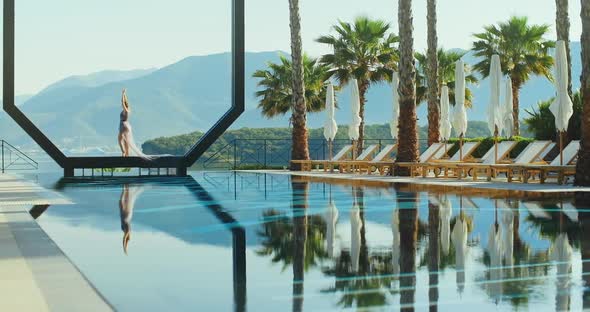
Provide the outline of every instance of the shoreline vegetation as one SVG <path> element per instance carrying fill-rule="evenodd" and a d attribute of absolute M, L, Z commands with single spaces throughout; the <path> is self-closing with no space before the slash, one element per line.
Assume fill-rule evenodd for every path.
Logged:
<path fill-rule="evenodd" d="M 287 127 L 280 127 L 278 128 L 245 128 L 234 130 L 229 130 L 205 153 L 205 157 L 236 140 L 261 140 L 265 139 L 274 140 L 283 140 L 288 141 L 291 136 L 291 129 Z M 181 135 L 155 138 L 144 142 L 142 146 L 144 153 L 149 154 L 165 154 L 180 155 L 185 153 L 203 134 L 203 132 L 197 131 Z M 366 140 L 391 140 L 389 124 L 375 124 L 365 126 Z M 473 121 L 469 123 L 468 134 L 468 138 L 476 138 L 487 137 L 489 133 L 486 122 L 480 121 Z M 309 139 L 320 142 L 324 140 L 323 133 L 323 128 L 309 129 Z M 335 140 L 348 140 L 347 131 L 348 125 L 340 125 L 338 133 Z M 419 126 L 419 137 L 424 139 L 420 139 L 420 146 L 424 147 L 426 143 L 427 125 Z M 523 137 L 533 137 L 534 135 L 528 132 L 523 132 Z M 285 144 L 285 149 L 289 148 L 288 144 Z"/>

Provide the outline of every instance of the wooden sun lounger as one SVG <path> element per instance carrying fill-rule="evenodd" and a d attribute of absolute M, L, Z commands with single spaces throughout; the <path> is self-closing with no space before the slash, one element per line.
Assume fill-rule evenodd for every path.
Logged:
<path fill-rule="evenodd" d="M 523 183 L 528 183 L 531 177 L 535 174 L 539 174 L 539 180 L 541 184 L 545 183 L 551 172 L 552 173 L 556 173 L 557 183 L 562 184 L 564 183 L 566 177 L 575 175 L 576 171 L 575 163 L 580 146 L 580 141 L 571 141 L 563 151 L 563 161 L 565 165 L 560 165 L 561 159 L 559 155 L 549 164 L 535 164 L 523 166 L 520 168 L 523 179 Z"/>
<path fill-rule="evenodd" d="M 392 153 L 397 150 L 397 144 L 386 145 L 372 160 L 359 160 L 346 162 L 350 164 L 360 172 L 366 171 L 370 175 L 374 169 L 382 175 L 386 174 L 387 172 L 391 172 L 393 165 L 393 159 L 391 156 Z"/>
<path fill-rule="evenodd" d="M 396 168 L 402 167 L 405 168 L 409 168 L 410 170 L 411 177 L 421 176 L 425 176 L 425 170 L 422 169 L 423 164 L 435 159 L 439 159 L 445 156 L 446 151 L 451 148 L 453 144 L 447 144 L 447 149 L 444 148 L 444 144 L 440 143 L 433 143 L 420 157 L 419 162 L 414 163 L 406 162 L 396 162 L 395 165 Z"/>
<path fill-rule="evenodd" d="M 329 160 L 291 160 L 291 164 L 297 164 L 301 166 L 301 171 L 311 171 L 313 166 L 314 165 L 321 165 L 324 171 L 331 169 L 333 165 L 332 163 L 346 159 L 352 159 L 352 153 L 353 145 L 345 145 L 340 151 Z"/>
<path fill-rule="evenodd" d="M 514 178 L 518 178 L 518 180 L 523 181 L 522 172 L 522 166 L 530 164 L 539 163 L 544 163 L 540 156 L 550 145 L 552 141 L 534 141 L 527 146 L 518 156 L 512 163 L 496 164 L 491 165 L 492 170 L 491 174 L 495 177 L 500 173 L 505 173 L 507 178 L 508 182 L 513 182 Z"/>
<path fill-rule="evenodd" d="M 467 142 L 463 144 L 462 151 L 457 150 L 457 152 L 449 159 L 435 159 L 431 161 L 421 165 L 423 177 L 427 176 L 429 171 L 433 172 L 435 177 L 439 177 L 440 173 L 442 173 L 444 178 L 448 178 L 451 172 L 457 173 L 457 164 L 467 162 L 472 162 L 475 160 L 472 156 L 473 153 L 480 144 L 480 142 Z"/>
<path fill-rule="evenodd" d="M 492 177 L 492 170 L 491 166 L 495 161 L 495 148 L 496 147 L 492 146 L 485 155 L 481 158 L 479 162 L 467 163 L 458 163 L 455 168 L 457 177 L 461 179 L 470 173 L 474 181 L 477 181 L 480 173 L 483 171 L 489 182 Z M 514 149 L 517 144 L 515 141 L 503 141 L 498 144 L 498 161 L 504 161 L 508 156 L 510 152 Z"/>
<path fill-rule="evenodd" d="M 356 167 L 362 162 L 366 162 L 371 160 L 378 149 L 378 145 L 376 144 L 367 146 L 360 155 L 354 160 L 348 160 L 334 161 L 332 165 L 337 164 L 341 173 L 346 172 L 354 172 Z"/>

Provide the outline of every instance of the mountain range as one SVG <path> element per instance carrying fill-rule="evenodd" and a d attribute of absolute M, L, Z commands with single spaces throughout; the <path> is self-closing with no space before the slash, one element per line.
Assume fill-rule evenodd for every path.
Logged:
<path fill-rule="evenodd" d="M 34 96 L 17 97 L 17 104 L 54 142 L 62 146 L 73 147 L 80 145 L 91 146 L 116 146 L 119 119 L 121 90 L 126 87 L 132 108 L 131 121 L 138 143 L 151 138 L 208 130 L 231 105 L 231 54 L 225 53 L 201 56 L 191 56 L 163 68 L 126 71 L 104 71 L 88 75 L 68 77 L 49 86 Z M 284 51 L 246 53 L 246 111 L 231 128 L 246 127 L 254 128 L 287 126 L 289 115 L 269 120 L 261 116 L 255 96 L 257 80 L 251 76 L 254 71 L 264 68 L 269 61 L 277 62 L 280 54 L 288 55 Z M 387 83 L 380 83 L 371 87 L 367 95 L 366 124 L 380 124 L 388 122 L 391 114 L 392 89 Z M 525 110 L 536 106 L 537 101 L 549 99 L 555 90 L 547 79 L 534 76 L 521 90 L 521 118 L 526 116 Z M 484 80 L 472 87 L 474 95 L 474 108 L 468 111 L 469 120 L 486 120 L 487 101 L 489 94 L 488 80 Z M 26 134 L 3 112 L 0 116 L 0 131 L 5 139 L 20 144 L 30 142 Z M 345 86 L 338 95 L 339 109 L 335 115 L 339 123 L 346 124 L 350 120 L 348 107 L 350 90 Z M 578 88 L 581 70 L 580 44 L 575 42 L 571 43 L 573 80 L 574 88 Z M 308 115 L 308 125 L 315 128 L 323 126 L 324 115 L 320 113 Z M 420 105 L 418 109 L 419 122 L 422 126 L 426 123 L 426 105 Z M 469 52 L 463 57 L 467 64 L 474 64 L 477 59 Z"/>

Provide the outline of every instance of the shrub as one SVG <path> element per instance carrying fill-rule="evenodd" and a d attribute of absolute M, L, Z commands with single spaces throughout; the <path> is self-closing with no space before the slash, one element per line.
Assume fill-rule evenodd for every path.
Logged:
<path fill-rule="evenodd" d="M 464 142 L 480 142 L 480 145 L 476 149 L 472 155 L 475 158 L 480 158 L 484 156 L 494 145 L 494 137 L 480 137 L 478 138 L 470 138 L 464 139 Z M 514 158 L 518 156 L 530 142 L 534 141 L 534 139 L 515 136 L 511 138 L 503 138 L 499 137 L 497 142 L 508 141 L 516 141 L 517 144 L 510 154 L 510 158 Z M 453 138 L 448 140 L 448 143 L 458 143 L 449 149 L 448 154 L 453 156 L 459 149 L 459 138 Z"/>

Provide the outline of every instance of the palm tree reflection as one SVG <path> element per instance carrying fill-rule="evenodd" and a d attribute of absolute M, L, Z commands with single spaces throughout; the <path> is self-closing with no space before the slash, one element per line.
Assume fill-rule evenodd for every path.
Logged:
<path fill-rule="evenodd" d="M 440 256 L 440 245 L 441 213 L 441 206 L 439 201 L 435 200 L 429 200 L 429 212 L 428 221 L 429 227 L 428 259 L 429 279 L 429 293 L 430 311 L 438 311 L 438 299 L 439 295 L 438 291 Z"/>
<path fill-rule="evenodd" d="M 351 232 L 351 250 L 341 250 L 340 254 L 334 261 L 334 265 L 322 268 L 324 274 L 336 277 L 335 286 L 322 290 L 323 293 L 342 293 L 341 297 L 338 302 L 339 307 L 349 308 L 355 306 L 361 308 L 386 305 L 389 288 L 394 278 L 391 274 L 396 266 L 392 261 L 395 257 L 390 251 L 386 250 L 373 251 L 369 252 L 366 236 L 366 229 L 364 199 L 363 189 L 354 187 L 353 192 L 353 203 L 350 214 Z"/>
<path fill-rule="evenodd" d="M 282 263 L 284 269 L 291 265 L 293 272 L 293 311 L 301 311 L 303 307 L 304 273 L 310 269 L 320 264 L 322 259 L 328 259 L 328 253 L 324 246 L 323 240 L 326 234 L 326 224 L 321 215 L 307 216 L 309 183 L 293 176 L 291 183 L 292 189 L 292 218 L 274 209 L 266 210 L 263 215 L 264 220 L 272 220 L 263 223 L 262 228 L 257 234 L 262 238 L 261 248 L 255 252 L 259 255 L 272 257 L 272 263 Z"/>
<path fill-rule="evenodd" d="M 414 311 L 416 280 L 416 259 L 418 232 L 418 195 L 413 192 L 398 192 L 397 200 L 398 204 L 399 214 L 400 246 L 400 303 L 402 311 Z"/>
<path fill-rule="evenodd" d="M 578 218 L 578 214 L 574 207 L 568 203 L 561 203 L 557 205 L 551 204 L 539 205 L 545 211 L 550 210 L 545 218 L 537 217 L 531 214 L 527 219 L 534 227 L 538 228 L 541 235 L 548 237 L 553 241 L 548 252 L 549 259 L 555 263 L 557 273 L 556 286 L 556 310 L 562 311 L 569 310 L 571 301 L 570 294 L 571 278 L 572 256 L 572 246 L 570 242 L 580 245 L 584 244 L 583 227 L 583 223 Z"/>
<path fill-rule="evenodd" d="M 131 238 L 131 220 L 132 220 L 135 203 L 140 194 L 145 190 L 145 185 L 137 185 L 123 184 L 122 191 L 119 201 L 120 216 L 121 224 L 121 228 L 123 232 L 123 249 L 125 254 L 129 253 L 128 252 L 128 245 Z"/>

